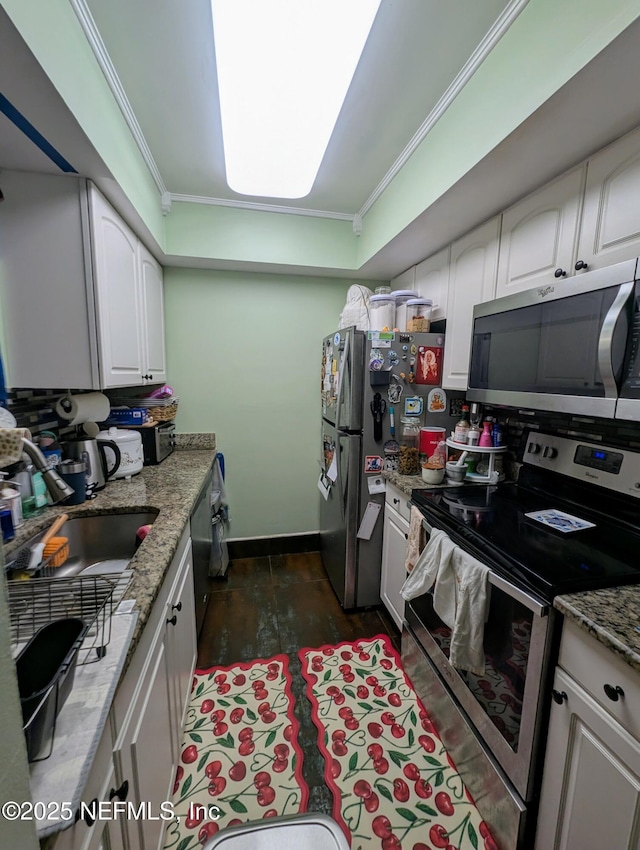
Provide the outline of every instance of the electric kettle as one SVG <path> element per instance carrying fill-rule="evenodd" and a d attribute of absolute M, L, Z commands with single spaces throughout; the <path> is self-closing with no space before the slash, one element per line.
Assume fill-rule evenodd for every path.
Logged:
<path fill-rule="evenodd" d="M 65 452 L 68 458 L 85 462 L 86 468 L 86 490 L 89 497 L 93 492 L 103 489 L 106 485 L 107 481 L 117 470 L 120 464 L 121 454 L 118 445 L 112 440 L 89 438 L 67 440 L 64 446 Z M 114 457 L 114 463 L 110 466 L 105 453 L 105 445 L 112 450 Z"/>

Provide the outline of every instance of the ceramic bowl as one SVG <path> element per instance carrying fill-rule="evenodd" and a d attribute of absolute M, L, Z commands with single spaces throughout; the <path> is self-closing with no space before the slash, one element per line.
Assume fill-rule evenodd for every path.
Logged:
<path fill-rule="evenodd" d="M 422 465 L 422 479 L 425 483 L 432 484 L 439 484 L 443 481 L 445 473 L 445 468 L 442 466 L 438 467 L 425 465 Z"/>
<path fill-rule="evenodd" d="M 467 472 L 467 468 L 466 464 L 458 465 L 458 463 L 454 461 L 449 461 L 446 465 L 446 474 L 448 479 L 454 482 L 462 482 Z"/>

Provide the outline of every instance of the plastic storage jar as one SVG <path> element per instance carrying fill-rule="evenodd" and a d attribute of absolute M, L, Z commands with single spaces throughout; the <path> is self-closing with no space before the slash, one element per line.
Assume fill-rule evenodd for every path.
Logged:
<path fill-rule="evenodd" d="M 407 321 L 406 330 L 413 332 L 429 332 L 431 322 L 432 302 L 430 299 L 417 298 L 408 300 L 406 305 L 407 317 Z"/>
<path fill-rule="evenodd" d="M 395 323 L 395 299 L 391 295 L 382 294 L 384 295 L 372 295 L 369 301 L 370 317 L 370 330 L 389 331 L 393 330 Z"/>
<path fill-rule="evenodd" d="M 395 327 L 400 331 L 407 331 L 407 302 L 411 299 L 415 299 L 419 297 L 419 293 L 411 290 L 396 290 L 391 292 L 391 296 L 395 298 Z"/>
<path fill-rule="evenodd" d="M 420 475 L 419 448 L 420 424 L 419 417 L 415 416 L 401 417 L 401 430 L 398 469 L 399 474 L 406 475 Z"/>

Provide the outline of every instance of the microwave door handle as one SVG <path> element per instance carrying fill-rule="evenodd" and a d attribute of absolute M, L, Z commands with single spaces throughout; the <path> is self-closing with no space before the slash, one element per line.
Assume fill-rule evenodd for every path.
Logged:
<path fill-rule="evenodd" d="M 606 314 L 602 327 L 598 343 L 598 363 L 605 393 L 605 398 L 617 398 L 618 392 L 612 360 L 613 340 L 616 326 L 627 302 L 634 289 L 634 281 L 620 285 L 617 296 Z"/>
<path fill-rule="evenodd" d="M 347 331 L 345 335 L 345 342 L 340 365 L 340 371 L 336 402 L 336 419 L 335 426 L 337 430 L 341 428 L 340 421 L 340 415 L 342 403 L 342 398 L 345 368 L 350 368 L 349 360 L 350 342 L 350 335 Z"/>
<path fill-rule="evenodd" d="M 538 616 L 546 616 L 548 608 L 548 606 L 543 604 L 520 588 L 505 579 L 490 569 L 488 578 L 489 584 L 500 590 L 523 605 Z M 435 530 L 427 521 L 423 519 L 422 526 L 428 536 Z"/>

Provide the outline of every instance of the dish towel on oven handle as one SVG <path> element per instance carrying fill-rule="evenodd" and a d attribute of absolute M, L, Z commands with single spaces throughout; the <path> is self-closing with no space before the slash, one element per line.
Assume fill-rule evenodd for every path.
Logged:
<path fill-rule="evenodd" d="M 488 568 L 452 542 L 446 533 L 438 529 L 434 529 L 426 546 L 409 576 L 401 589 L 401 596 L 408 601 L 433 589 L 433 606 L 436 613 L 451 630 L 450 651 L 450 662 L 454 667 L 481 675 L 485 672 L 483 640 L 488 602 Z"/>
<path fill-rule="evenodd" d="M 415 506 L 411 506 L 405 565 L 405 570 L 410 573 L 414 568 L 425 545 L 425 533 L 422 525 L 423 517 L 419 509 Z"/>

